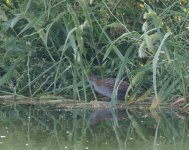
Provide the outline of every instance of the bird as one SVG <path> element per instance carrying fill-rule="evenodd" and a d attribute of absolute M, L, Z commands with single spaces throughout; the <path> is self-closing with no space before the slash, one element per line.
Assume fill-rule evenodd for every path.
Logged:
<path fill-rule="evenodd" d="M 116 79 L 114 78 L 100 78 L 97 76 L 92 75 L 92 76 L 89 77 L 90 84 L 91 83 L 94 87 L 95 91 L 96 91 L 101 94 L 109 98 L 111 98 L 111 97 L 114 87 Z M 126 93 L 128 88 L 128 84 L 124 81 L 121 81 L 118 85 L 117 95 L 117 99 L 122 100 L 124 99 Z"/>

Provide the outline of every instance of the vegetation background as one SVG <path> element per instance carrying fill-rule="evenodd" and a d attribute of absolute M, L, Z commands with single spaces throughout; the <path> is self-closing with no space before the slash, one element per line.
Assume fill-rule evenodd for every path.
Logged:
<path fill-rule="evenodd" d="M 95 74 L 104 77 L 116 77 L 119 79 L 123 79 L 129 83 L 130 87 L 128 92 L 130 101 L 154 99 L 158 99 L 160 103 L 170 103 L 180 97 L 188 97 L 189 59 L 189 36 L 188 32 L 189 28 L 189 2 L 186 0 L 147 0 L 145 1 L 133 0 L 44 0 L 0 0 L 0 7 L 0 91 L 1 95 L 9 95 L 33 97 L 40 97 L 44 95 L 60 95 L 66 98 L 84 101 L 88 101 L 93 99 L 93 93 L 88 81 L 88 75 Z"/>
<path fill-rule="evenodd" d="M 189 33 L 189 0 L 64 0 L 0 0 L 0 101 L 3 96 L 11 95 L 11 105 L 2 105 L 0 112 L 0 125 L 2 132 L 1 140 L 9 144 L 1 144 L 2 149 L 16 147 L 33 146 L 38 145 L 43 149 L 65 149 L 67 145 L 74 149 L 98 149 L 104 145 L 110 149 L 117 149 L 123 147 L 132 149 L 146 147 L 142 149 L 161 149 L 165 144 L 166 150 L 170 144 L 175 149 L 188 149 L 188 107 L 177 108 L 171 107 L 157 111 L 151 111 L 143 105 L 128 106 L 121 103 L 121 106 L 127 106 L 124 111 L 126 116 L 116 110 L 105 109 L 88 111 L 84 109 L 76 109 L 75 105 L 69 109 L 62 109 L 62 105 L 44 105 L 48 104 L 54 104 L 61 99 L 88 102 L 95 99 L 95 92 L 89 84 L 88 77 L 93 74 L 103 77 L 114 77 L 120 80 L 123 79 L 129 83 L 128 97 L 126 100 L 130 102 L 147 101 L 154 107 L 159 103 L 164 106 L 185 100 L 188 96 L 189 85 L 188 81 L 189 75 Z M 21 100 L 20 104 L 35 104 L 29 106 L 12 104 L 12 96 L 26 98 Z M 39 101 L 29 101 L 29 98 L 45 99 L 41 106 Z"/>

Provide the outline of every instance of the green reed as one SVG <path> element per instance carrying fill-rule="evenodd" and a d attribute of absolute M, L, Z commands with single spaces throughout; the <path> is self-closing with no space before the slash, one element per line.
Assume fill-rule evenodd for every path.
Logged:
<path fill-rule="evenodd" d="M 188 24 L 188 8 L 185 7 L 187 2 L 180 3 L 175 1 L 159 3 L 144 1 L 146 2 L 128 1 L 127 3 L 123 1 L 91 1 L 82 0 L 74 1 L 65 0 L 59 1 L 24 1 L 19 1 L 20 5 L 17 5 L 17 0 L 8 5 L 5 1 L 1 3 L 0 14 L 1 12 L 0 32 L 1 52 L 0 56 L 1 60 L 1 69 L 0 90 L 2 94 L 10 93 L 11 94 L 33 97 L 44 95 L 61 95 L 66 98 L 83 101 L 90 101 L 94 99 L 91 87 L 88 81 L 88 75 L 95 74 L 104 77 L 114 77 L 117 79 L 114 91 L 122 79 L 129 83 L 129 89 L 125 97 L 127 101 L 131 102 L 156 99 L 158 100 L 159 104 L 166 103 L 170 103 L 180 97 L 188 97 L 188 85 L 187 81 L 188 75 L 188 44 L 187 40 Z M 112 99 L 112 106 L 116 101 Z"/>

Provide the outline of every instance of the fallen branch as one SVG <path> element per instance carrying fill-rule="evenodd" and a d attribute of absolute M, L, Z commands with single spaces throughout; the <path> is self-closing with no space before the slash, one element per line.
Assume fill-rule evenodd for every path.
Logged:
<path fill-rule="evenodd" d="M 76 100 L 77 101 L 75 101 L 71 99 L 60 99 L 42 100 L 35 98 L 29 98 L 15 97 L 11 95 L 6 95 L 4 96 L 0 96 L 0 104 L 7 105 L 16 105 L 14 104 L 21 105 L 33 105 L 46 106 L 50 106 L 54 107 L 58 109 L 96 109 L 106 109 L 111 107 L 110 102 L 102 101 L 98 101 L 84 102 Z M 123 102 L 118 102 L 115 107 L 115 109 L 132 109 L 142 107 L 148 107 L 150 104 L 145 103 L 141 104 L 127 104 Z"/>

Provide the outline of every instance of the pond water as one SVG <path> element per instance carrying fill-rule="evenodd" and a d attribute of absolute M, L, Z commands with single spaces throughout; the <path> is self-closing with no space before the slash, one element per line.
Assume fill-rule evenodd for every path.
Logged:
<path fill-rule="evenodd" d="M 189 139 L 188 120 L 187 113 L 176 111 L 173 112 L 171 109 L 162 109 L 161 111 L 153 113 L 147 110 L 136 109 L 132 110 L 117 110 L 113 111 L 108 109 L 102 109 L 90 110 L 80 109 L 64 110 L 47 107 L 15 105 L 13 106 L 1 106 L 0 113 L 0 149 L 5 150 L 50 150 L 101 150 L 113 150 L 117 149 L 132 150 L 183 150 L 188 150 L 189 144 Z"/>

